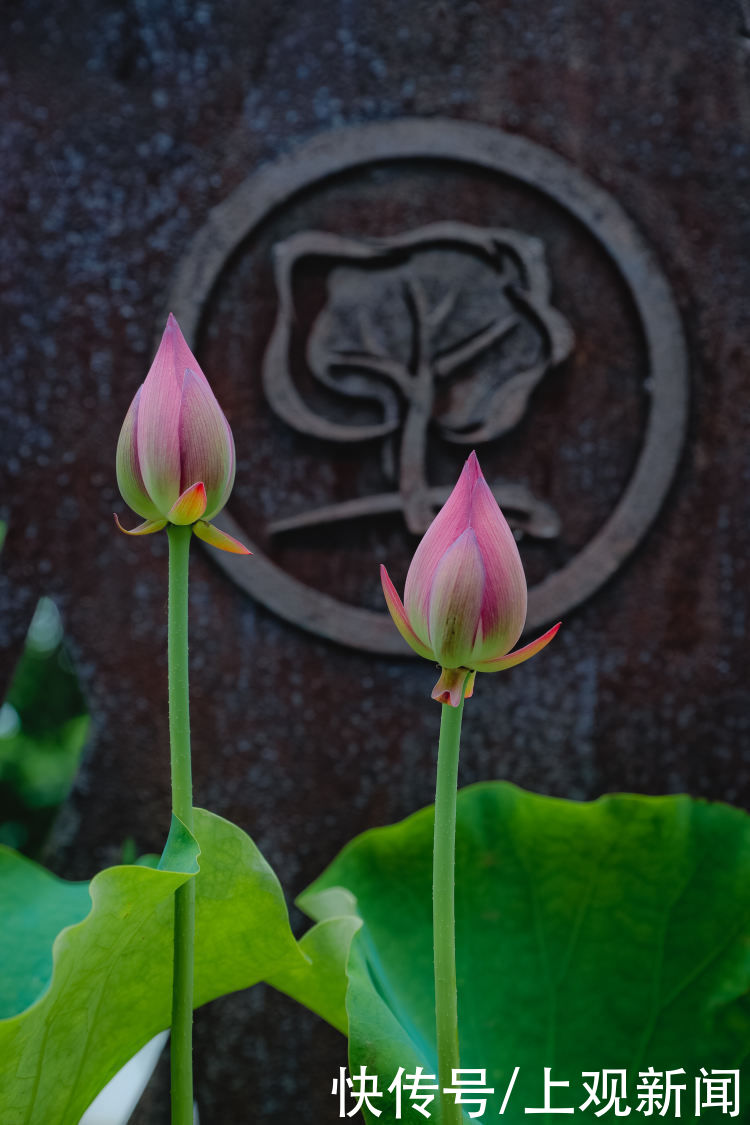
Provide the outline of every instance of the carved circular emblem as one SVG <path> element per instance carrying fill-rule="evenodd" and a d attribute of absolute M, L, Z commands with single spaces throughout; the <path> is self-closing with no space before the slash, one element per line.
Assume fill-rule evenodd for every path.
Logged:
<path fill-rule="evenodd" d="M 213 212 L 179 265 L 169 305 L 210 371 L 247 371 L 231 418 L 241 457 L 233 510 L 243 501 L 242 448 L 246 438 L 265 480 L 258 506 L 239 521 L 227 513 L 215 521 L 250 545 L 256 555 L 250 566 L 224 554 L 214 556 L 232 579 L 275 613 L 322 636 L 366 651 L 409 655 L 385 612 L 378 612 L 377 561 L 406 560 L 451 488 L 464 457 L 477 447 L 489 484 L 519 537 L 530 582 L 528 628 L 536 628 L 581 603 L 610 577 L 640 541 L 660 508 L 678 462 L 686 426 L 688 382 L 686 350 L 677 311 L 666 280 L 633 223 L 610 196 L 557 156 L 524 139 L 484 126 L 433 119 L 407 120 L 340 130 L 316 139 L 248 179 Z M 357 604 L 357 550 L 376 525 L 369 541 L 370 609 Z M 354 578 L 325 589 L 328 547 L 351 559 Z M 199 332 L 209 302 L 211 333 Z M 237 308 L 249 309 L 237 326 Z"/>

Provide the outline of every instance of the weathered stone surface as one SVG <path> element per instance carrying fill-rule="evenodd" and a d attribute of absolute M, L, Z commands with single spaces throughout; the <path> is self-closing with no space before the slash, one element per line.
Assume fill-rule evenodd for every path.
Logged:
<path fill-rule="evenodd" d="M 750 524 L 746 355 L 750 233 L 747 60 L 739 3 L 684 0 L 679 5 L 498 2 L 257 4 L 133 2 L 124 6 L 86 0 L 74 7 L 30 0 L 10 6 L 2 72 L 2 326 L 0 515 L 11 523 L 0 578 L 0 641 L 8 674 L 38 594 L 51 594 L 60 605 L 96 725 L 85 764 L 58 828 L 52 865 L 76 878 L 116 859 L 128 834 L 146 851 L 161 848 L 169 814 L 165 673 L 166 541 L 128 541 L 115 532 L 114 446 L 127 406 L 148 365 L 176 263 L 209 211 L 257 167 L 323 130 L 410 114 L 471 120 L 517 132 L 556 152 L 605 187 L 625 208 L 652 247 L 677 296 L 690 349 L 694 394 L 687 447 L 675 482 L 655 527 L 622 571 L 570 618 L 545 656 L 506 676 L 482 679 L 465 729 L 462 782 L 501 776 L 542 792 L 583 799 L 611 790 L 682 792 L 748 805 L 750 798 L 750 722 L 745 657 Z M 203 551 L 196 551 L 192 571 L 192 665 L 196 802 L 235 820 L 252 834 L 293 898 L 356 831 L 402 817 L 431 799 L 438 717 L 429 666 L 352 652 L 294 629 L 235 590 Z M 511 438 L 503 454 L 552 489 L 560 471 L 574 491 L 562 551 L 575 547 L 608 511 L 636 452 L 642 403 L 619 379 L 641 347 L 617 283 L 584 239 L 577 251 L 549 213 L 543 233 L 561 264 L 582 254 L 578 269 L 554 273 L 557 302 L 579 333 L 571 366 Z M 197 1017 L 197 1084 L 204 1120 L 313 1123 L 334 1118 L 329 1082 L 344 1059 L 344 1040 L 268 989 L 214 1003 Z M 262 260 L 254 275 L 241 259 L 220 283 L 198 353 L 235 428 L 239 462 L 234 510 L 247 525 L 295 487 L 300 442 L 264 406 L 257 374 L 274 311 L 270 274 Z M 358 211 L 351 199 L 335 214 L 336 196 L 302 199 L 263 233 L 263 247 L 296 224 L 330 223 L 370 233 L 437 215 L 441 198 L 483 223 L 483 188 L 465 193 L 447 169 L 444 182 L 422 184 L 407 212 L 388 212 L 388 182 L 372 179 Z M 288 556 L 290 568 L 377 606 L 376 550 L 392 551 L 402 580 L 409 541 L 392 529 L 365 544 L 350 532 L 325 556 L 314 538 Z M 337 451 L 326 470 L 329 495 L 344 496 L 358 455 Z M 554 419 L 576 390 L 581 423 L 558 438 Z M 607 386 L 585 387 L 585 366 L 610 355 Z M 166 1122 L 165 1102 L 152 1097 L 139 1113 L 139 1125 Z M 538 200 L 515 194 L 516 219 L 534 215 Z"/>

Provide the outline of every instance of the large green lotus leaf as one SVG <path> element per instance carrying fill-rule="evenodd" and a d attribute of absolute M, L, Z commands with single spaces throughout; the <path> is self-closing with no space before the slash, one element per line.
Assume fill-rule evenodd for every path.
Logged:
<path fill-rule="evenodd" d="M 626 1069 L 626 1098 L 619 1106 L 638 1118 L 640 1072 L 652 1067 L 658 1072 L 684 1068 L 681 1119 L 695 1117 L 695 1080 L 704 1069 L 739 1068 L 750 1048 L 750 817 L 734 808 L 678 797 L 609 796 L 588 805 L 533 795 L 503 783 L 485 783 L 459 792 L 457 813 L 456 926 L 461 1066 L 486 1069 L 490 1095 L 484 1120 L 496 1118 L 515 1067 L 520 1067 L 503 1119 L 512 1122 L 560 1122 L 571 1115 L 525 1114 L 524 1109 L 544 1107 L 544 1067 L 550 1067 L 550 1080 L 571 1085 L 550 1088 L 552 1108 L 574 1108 L 577 1116 L 593 1119 L 606 1100 L 578 1112 L 588 1097 L 581 1074 L 609 1069 Z M 371 1100 L 383 1116 L 364 1115 L 380 1125 L 396 1120 L 394 1094 L 385 1093 L 399 1068 L 436 1073 L 431 907 L 432 807 L 394 826 L 372 830 L 352 841 L 298 901 L 316 920 L 348 915 L 364 922 L 350 949 L 348 994 L 350 1071 L 377 1075 L 383 1098 Z M 750 1120 L 750 1086 L 740 1091 L 740 1120 Z M 664 1115 L 662 1102 L 652 1108 L 655 1119 L 676 1119 L 674 1099 Z M 402 1119 L 422 1120 L 405 1094 Z M 704 1107 L 700 1117 L 721 1118 L 721 1109 Z M 431 1121 L 441 1120 L 433 1103 Z M 612 1107 L 602 1119 L 616 1117 Z"/>
<path fill-rule="evenodd" d="M 0 1016 L 0 1111 L 1 1125 L 74 1125 L 108 1079 L 151 1037 L 169 1025 L 171 1012 L 171 949 L 174 890 L 188 879 L 196 877 L 195 1005 L 266 979 L 345 1031 L 345 965 L 351 938 L 361 923 L 352 916 L 316 925 L 298 944 L 293 937 L 282 892 L 275 876 L 247 835 L 226 820 L 196 809 L 194 836 L 175 820 L 158 869 L 136 865 L 106 868 L 88 884 L 65 883 L 9 849 L 0 849 Z"/>

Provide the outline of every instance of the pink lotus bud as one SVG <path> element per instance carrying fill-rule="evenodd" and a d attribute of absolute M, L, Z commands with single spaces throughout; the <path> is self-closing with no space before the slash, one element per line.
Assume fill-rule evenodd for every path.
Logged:
<path fill-rule="evenodd" d="M 174 317 L 170 314 L 158 351 L 143 385 L 139 388 L 128 411 L 117 443 L 116 466 L 118 485 L 124 501 L 146 521 L 127 534 L 149 534 L 170 524 L 193 525 L 196 534 L 214 545 L 236 553 L 249 553 L 239 542 L 208 523 L 224 506 L 232 489 L 235 473 L 235 449 L 230 427 L 200 367 L 187 344 Z"/>
<path fill-rule="evenodd" d="M 472 694 L 475 671 L 487 672 L 507 669 L 528 659 L 547 645 L 559 628 L 559 623 L 537 640 L 514 652 L 510 651 L 521 634 L 526 619 L 527 589 L 524 572 L 515 539 L 483 476 L 475 452 L 471 453 L 451 494 L 418 546 L 407 574 L 403 604 L 383 565 L 381 579 L 388 609 L 401 635 L 418 654 L 441 664 L 442 674 L 433 692 L 433 699 L 458 706 L 464 684 L 466 697 Z"/>

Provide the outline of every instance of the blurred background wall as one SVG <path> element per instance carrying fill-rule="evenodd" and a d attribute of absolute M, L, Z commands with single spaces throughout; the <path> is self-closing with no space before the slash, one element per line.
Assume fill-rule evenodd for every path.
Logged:
<path fill-rule="evenodd" d="M 690 794 L 747 805 L 750 798 L 746 640 L 749 483 L 747 365 L 749 262 L 748 27 L 740 0 L 541 4 L 520 0 L 198 3 L 9 0 L 2 12 L 0 330 L 0 516 L 7 526 L 0 578 L 0 639 L 4 684 L 10 684 L 39 598 L 53 599 L 90 719 L 83 763 L 42 854 L 59 874 L 79 879 L 120 858 L 129 837 L 139 851 L 160 851 L 169 821 L 165 635 L 165 537 L 130 542 L 114 529 L 111 512 L 125 513 L 114 479 L 114 449 L 124 413 L 146 373 L 171 299 L 191 319 L 194 348 L 233 426 L 239 462 L 231 513 L 258 548 L 258 560 L 338 602 L 380 613 L 379 562 L 401 587 L 418 536 L 407 528 L 401 501 L 383 516 L 275 530 L 273 523 L 362 497 L 398 492 L 404 405 L 366 370 L 348 396 L 317 382 L 311 336 L 329 347 L 410 356 L 413 309 L 395 299 L 416 276 L 439 304 L 438 282 L 448 276 L 459 313 L 458 338 L 480 331 L 468 293 L 494 284 L 522 326 L 440 384 L 421 461 L 431 488 L 452 484 L 473 441 L 489 480 L 523 489 L 515 520 L 532 588 L 572 563 L 608 522 L 636 474 L 648 431 L 655 378 L 690 391 L 684 427 L 679 394 L 661 437 L 680 454 L 655 518 L 594 562 L 608 580 L 564 611 L 564 627 L 545 655 L 506 675 L 480 678 L 464 740 L 461 781 L 502 777 L 538 791 L 580 800 L 619 790 Z M 333 642 L 305 593 L 302 610 L 313 630 L 300 628 L 233 583 L 207 551 L 193 551 L 191 644 L 196 801 L 247 829 L 275 868 L 291 901 L 356 832 L 403 817 L 432 800 L 438 709 L 429 699 L 434 670 L 423 662 Z M 197 1089 L 203 1121 L 313 1122 L 334 1119 L 330 1082 L 345 1059 L 344 1040 L 291 1002 L 262 986 L 199 1011 L 196 1021 Z M 362 244 L 421 231 L 437 222 L 463 223 L 460 239 L 395 255 L 381 272 L 334 247 L 299 259 L 285 360 L 309 409 L 346 427 L 397 417 L 391 438 L 335 442 L 294 425 L 269 403 L 261 377 L 280 307 L 274 261 L 299 233 L 323 231 Z M 506 171 L 453 157 L 451 128 L 442 149 L 393 157 L 386 133 L 377 160 L 359 127 L 408 117 L 483 124 L 538 145 L 531 170 L 522 150 Z M 639 283 L 572 206 L 581 174 L 596 189 L 580 203 L 595 225 L 650 256 L 643 287 L 658 277 L 682 324 L 654 310 L 669 343 L 655 356 L 637 302 Z M 238 188 L 261 215 L 246 238 L 230 245 L 243 220 L 241 204 L 225 221 L 222 263 L 201 231 Z M 507 238 L 490 285 L 466 230 L 516 232 Z M 538 371 L 516 412 L 491 391 L 531 367 Z M 137 1112 L 138 1125 L 166 1122 L 166 1101 L 159 1087 Z M 203 299 L 190 289 L 210 248 L 217 276 Z M 365 155 L 345 170 L 320 171 L 341 144 Z M 275 166 L 264 202 L 244 181 Z M 471 419 L 460 417 L 463 377 L 477 404 Z M 351 312 L 359 293 L 370 330 Z M 81 715 L 77 695 L 64 721 Z"/>

